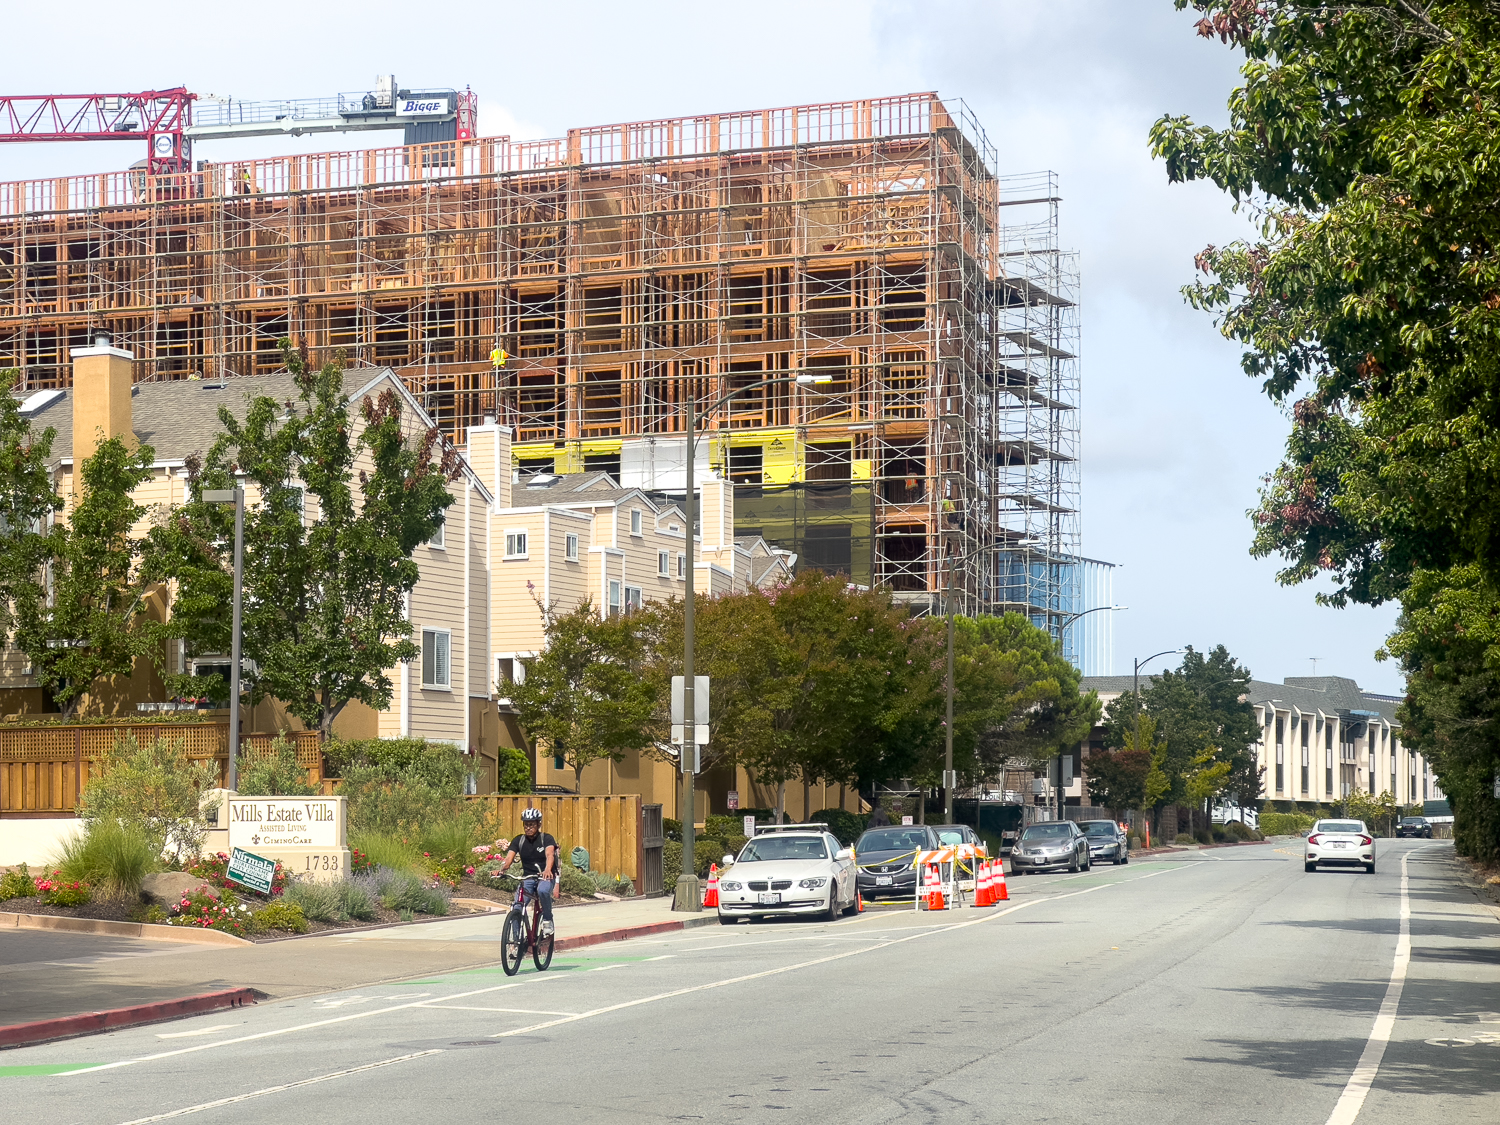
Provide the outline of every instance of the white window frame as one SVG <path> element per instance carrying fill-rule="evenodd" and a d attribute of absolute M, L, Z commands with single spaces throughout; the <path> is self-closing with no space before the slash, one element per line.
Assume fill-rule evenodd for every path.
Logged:
<path fill-rule="evenodd" d="M 664 551 L 658 551 L 658 576 L 663 577 L 671 577 L 671 571 L 670 552 Z"/>
<path fill-rule="evenodd" d="M 432 549 L 439 550 L 446 550 L 445 541 L 445 536 L 446 520 L 440 514 L 438 524 L 435 532 L 428 542 L 428 546 Z"/>
<path fill-rule="evenodd" d="M 633 536 L 641 536 L 643 533 L 643 515 L 641 509 L 630 509 L 630 534 Z"/>
<path fill-rule="evenodd" d="M 686 554 L 680 553 L 676 555 L 677 565 L 676 575 L 679 580 L 685 580 L 686 574 Z"/>
<path fill-rule="evenodd" d="M 624 588 L 624 613 L 629 613 L 642 607 L 643 603 L 643 588 L 627 585 Z"/>
<path fill-rule="evenodd" d="M 609 604 L 606 611 L 612 616 L 616 615 L 623 611 L 623 583 L 618 580 L 609 580 L 608 587 Z"/>
<path fill-rule="evenodd" d="M 420 675 L 422 690 L 452 691 L 452 658 L 451 629 L 424 627 L 422 631 L 422 649 Z M 428 682 L 428 637 L 433 637 L 433 663 L 435 676 L 439 650 L 438 638 L 442 639 L 441 649 L 445 665 L 443 671 L 447 677 L 445 681 Z"/>
<path fill-rule="evenodd" d="M 567 533 L 565 536 L 565 561 L 574 562 L 579 562 L 579 536 L 575 533 Z"/>
<path fill-rule="evenodd" d="M 529 558 L 529 528 L 508 528 L 504 529 L 505 543 L 505 552 L 503 556 L 505 560 L 523 560 Z M 520 536 L 519 545 L 521 549 L 517 552 L 512 551 L 516 536 Z"/>

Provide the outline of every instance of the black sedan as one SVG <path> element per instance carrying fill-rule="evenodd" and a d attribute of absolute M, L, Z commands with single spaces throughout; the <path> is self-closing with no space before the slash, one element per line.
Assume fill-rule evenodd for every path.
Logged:
<path fill-rule="evenodd" d="M 1426 838 L 1431 839 L 1433 834 L 1431 823 L 1424 817 L 1414 816 L 1402 818 L 1397 826 L 1395 834 L 1397 837 Z"/>
<path fill-rule="evenodd" d="M 915 897 L 917 874 L 914 863 L 915 852 L 936 850 L 939 845 L 936 835 L 931 827 L 923 825 L 900 825 L 868 829 L 857 839 L 854 850 L 857 864 L 856 884 L 861 895 L 869 901 L 883 896 Z"/>
<path fill-rule="evenodd" d="M 1128 863 L 1128 838 L 1117 822 L 1110 820 L 1090 820 L 1079 822 L 1078 826 L 1083 832 L 1089 844 L 1091 862 L 1108 860 L 1116 865 Z"/>

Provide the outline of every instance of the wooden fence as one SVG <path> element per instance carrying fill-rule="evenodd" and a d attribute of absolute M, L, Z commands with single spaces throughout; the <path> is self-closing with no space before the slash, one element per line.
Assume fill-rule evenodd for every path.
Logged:
<path fill-rule="evenodd" d="M 165 739 L 180 741 L 188 760 L 218 762 L 221 786 L 227 779 L 228 723 L 185 723 L 181 724 L 135 724 L 0 728 L 0 817 L 54 817 L 75 815 L 79 798 L 88 781 L 103 774 L 116 739 L 130 734 L 143 744 Z M 322 782 L 322 756 L 317 732 L 298 732 L 289 736 L 297 747 L 299 764 L 308 770 L 310 783 Z M 241 766 L 269 750 L 273 734 L 244 734 L 241 739 Z"/>
<path fill-rule="evenodd" d="M 564 860 L 568 858 L 573 848 L 581 845 L 589 852 L 591 869 L 634 880 L 638 892 L 642 891 L 642 806 L 640 795 L 596 796 L 480 795 L 466 798 L 480 805 L 491 820 L 498 819 L 498 836 L 509 840 L 522 832 L 521 811 L 528 806 L 540 808 L 543 814 L 542 829 L 558 839 Z"/>

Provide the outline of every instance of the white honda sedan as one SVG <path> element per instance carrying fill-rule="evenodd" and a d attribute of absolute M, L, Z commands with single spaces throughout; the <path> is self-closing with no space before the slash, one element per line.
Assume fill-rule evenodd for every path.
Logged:
<path fill-rule="evenodd" d="M 818 915 L 830 920 L 853 911 L 857 904 L 854 855 L 821 825 L 787 825 L 758 830 L 758 835 L 744 846 L 738 857 L 724 857 L 731 867 L 720 875 L 718 916 L 721 924 L 732 924 L 741 918 Z"/>
<path fill-rule="evenodd" d="M 1312 873 L 1320 865 L 1363 866 L 1366 872 L 1373 874 L 1377 866 L 1374 838 L 1362 821 L 1352 820 L 1324 819 L 1317 821 L 1306 839 L 1305 852 L 1305 870 Z"/>

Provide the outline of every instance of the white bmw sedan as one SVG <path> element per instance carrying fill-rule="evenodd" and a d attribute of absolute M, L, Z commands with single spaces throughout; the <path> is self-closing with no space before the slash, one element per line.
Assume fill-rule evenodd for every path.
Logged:
<path fill-rule="evenodd" d="M 853 853 L 820 826 L 796 825 L 763 830 L 746 844 L 727 871 L 720 875 L 718 916 L 721 924 L 732 924 L 740 918 L 776 916 L 818 915 L 830 920 L 852 911 L 857 904 Z"/>
<path fill-rule="evenodd" d="M 1325 819 L 1317 821 L 1306 839 L 1305 852 L 1305 871 L 1314 872 L 1320 865 L 1363 866 L 1366 872 L 1373 874 L 1376 868 L 1375 840 L 1362 821 Z"/>

